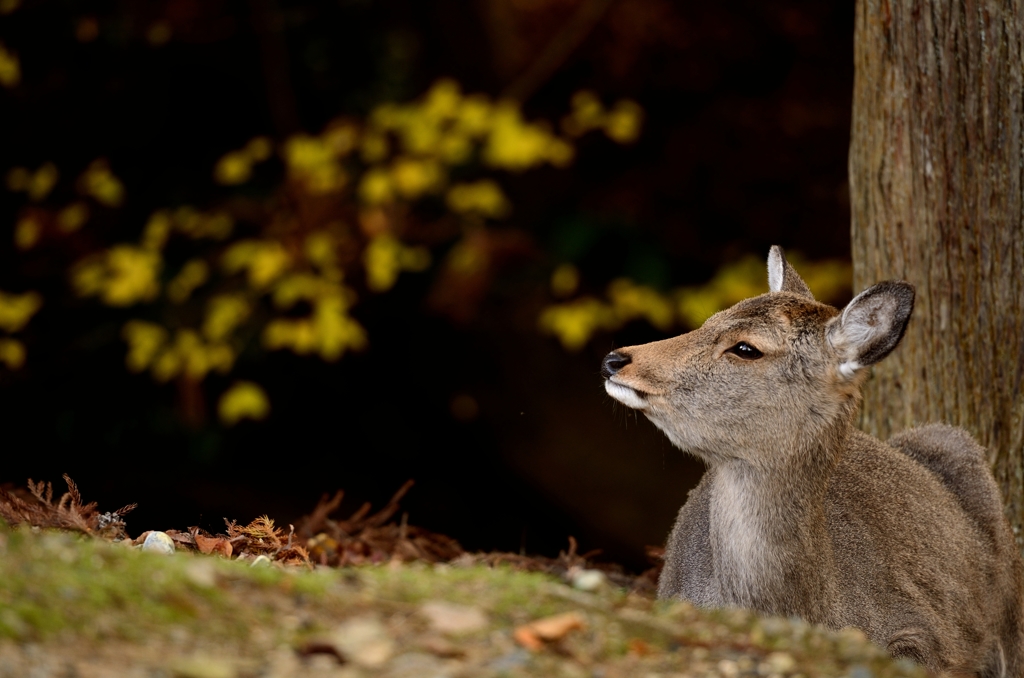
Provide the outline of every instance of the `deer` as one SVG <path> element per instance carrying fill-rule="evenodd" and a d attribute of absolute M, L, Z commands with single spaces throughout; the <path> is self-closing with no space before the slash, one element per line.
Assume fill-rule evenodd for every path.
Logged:
<path fill-rule="evenodd" d="M 769 292 L 743 301 L 710 317 L 700 328 L 673 338 L 616 349 L 604 357 L 601 368 L 606 393 L 617 402 L 642 413 L 677 447 L 700 458 L 708 469 L 687 498 L 668 537 L 658 588 L 659 598 L 687 600 L 700 607 L 743 607 L 771 616 L 794 616 L 834 629 L 855 627 L 895 658 L 908 658 L 937 673 L 1024 677 L 1024 601 L 1021 558 L 983 448 L 963 429 L 935 423 L 904 431 L 883 442 L 854 426 L 868 369 L 891 353 L 903 338 L 914 306 L 915 288 L 905 281 L 883 281 L 860 293 L 841 310 L 817 301 L 777 245 L 767 255 Z"/>

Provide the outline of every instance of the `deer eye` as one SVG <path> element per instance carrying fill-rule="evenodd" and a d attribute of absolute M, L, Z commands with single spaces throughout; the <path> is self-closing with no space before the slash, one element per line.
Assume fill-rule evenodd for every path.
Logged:
<path fill-rule="evenodd" d="M 741 341 L 726 351 L 727 353 L 731 353 L 748 360 L 755 360 L 763 356 L 762 352 L 753 346 L 746 342 Z"/>

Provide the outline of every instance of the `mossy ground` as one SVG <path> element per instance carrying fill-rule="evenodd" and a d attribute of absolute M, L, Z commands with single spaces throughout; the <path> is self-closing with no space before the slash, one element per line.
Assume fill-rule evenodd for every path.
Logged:
<path fill-rule="evenodd" d="M 742 611 L 699 611 L 684 603 L 662 604 L 608 587 L 591 594 L 575 590 L 548 576 L 475 566 L 388 565 L 337 570 L 283 569 L 184 553 L 164 557 L 121 545 L 58 532 L 3 529 L 0 533 L 0 676 L 173 676 L 207 678 L 308 676 L 423 678 L 494 676 L 755 676 L 923 676 L 912 664 L 895 664 L 857 632 L 831 633 L 793 620 L 763 619 Z M 575 611 L 584 625 L 529 652 L 514 639 L 515 629 L 538 619 Z M 437 614 L 471 620 L 456 630 Z"/>

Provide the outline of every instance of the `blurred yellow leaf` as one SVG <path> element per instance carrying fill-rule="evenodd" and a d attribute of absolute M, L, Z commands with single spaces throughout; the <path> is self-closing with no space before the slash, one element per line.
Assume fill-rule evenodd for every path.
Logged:
<path fill-rule="evenodd" d="M 448 119 L 457 115 L 461 101 L 461 93 L 459 84 L 454 80 L 447 78 L 437 81 L 427 92 L 423 106 L 424 113 L 429 116 L 444 119 Z"/>
<path fill-rule="evenodd" d="M 21 250 L 28 250 L 32 248 L 39 242 L 42 232 L 42 225 L 34 214 L 28 214 L 21 217 L 15 225 L 14 242 L 17 248 Z"/>
<path fill-rule="evenodd" d="M 343 188 L 348 179 L 345 171 L 336 159 L 335 150 L 321 138 L 300 134 L 287 139 L 284 148 L 284 157 L 289 177 L 301 184 L 310 194 L 320 194 L 329 193 Z"/>
<path fill-rule="evenodd" d="M 304 252 L 308 261 L 315 266 L 326 272 L 336 272 L 340 275 L 340 269 L 337 269 L 337 259 L 335 237 L 329 231 L 315 231 L 307 236 L 304 243 Z"/>
<path fill-rule="evenodd" d="M 25 327 L 33 315 L 41 308 L 43 301 L 42 296 L 36 292 L 29 292 L 22 294 L 13 294 L 0 291 L 0 328 L 9 333 L 16 333 Z"/>
<path fill-rule="evenodd" d="M 418 160 L 410 158 L 398 158 L 392 166 L 391 173 L 392 183 L 401 195 L 408 199 L 415 199 L 426 193 L 435 191 L 444 181 L 444 174 L 439 164 L 429 160 Z"/>
<path fill-rule="evenodd" d="M 614 141 L 621 144 L 631 143 L 639 137 L 643 119 L 643 109 L 635 102 L 628 100 L 621 100 L 615 104 L 606 117 L 604 124 L 604 129 L 607 136 Z"/>
<path fill-rule="evenodd" d="M 215 165 L 213 174 L 216 182 L 225 185 L 236 185 L 244 183 L 251 178 L 253 165 L 269 158 L 273 150 L 270 140 L 265 137 L 255 137 L 248 142 L 245 147 L 240 150 L 231 151 L 222 156 Z"/>
<path fill-rule="evenodd" d="M 798 272 L 818 300 L 828 303 L 838 304 L 849 300 L 852 295 L 852 266 L 850 262 L 836 259 L 817 261 L 808 261 L 796 251 L 791 254 L 787 251 L 787 258 Z"/>
<path fill-rule="evenodd" d="M 290 308 L 300 301 L 314 302 L 322 299 L 335 298 L 340 299 L 346 309 L 355 299 L 355 294 L 349 289 L 333 281 L 308 273 L 295 273 L 284 276 L 276 285 L 273 294 L 273 302 L 279 309 L 286 309 Z"/>
<path fill-rule="evenodd" d="M 250 155 L 243 151 L 232 151 L 227 153 L 218 160 L 214 168 L 214 178 L 216 182 L 225 185 L 235 185 L 244 183 L 251 177 L 252 163 Z"/>
<path fill-rule="evenodd" d="M 83 202 L 76 202 L 67 206 L 60 211 L 57 216 L 57 229 L 63 233 L 72 233 L 77 231 L 87 222 L 89 215 L 89 210 L 87 204 Z"/>
<path fill-rule="evenodd" d="M 184 373 L 189 377 L 198 381 L 205 377 L 210 368 L 208 356 L 202 341 L 198 333 L 190 329 L 180 329 L 177 334 L 175 348 L 182 359 Z"/>
<path fill-rule="evenodd" d="M 53 163 L 48 162 L 41 166 L 31 177 L 27 185 L 26 189 L 30 199 L 34 201 L 38 201 L 43 199 L 49 194 L 58 181 L 59 173 L 56 167 Z"/>
<path fill-rule="evenodd" d="M 101 158 L 92 162 L 83 174 L 79 178 L 77 183 L 78 189 L 81 193 L 92 197 L 102 204 L 111 207 L 118 207 L 123 203 L 125 192 L 124 186 L 116 176 L 112 173 L 106 160 Z"/>
<path fill-rule="evenodd" d="M 12 13 L 21 5 L 21 0 L 0 0 L 0 15 L 4 15 Z"/>
<path fill-rule="evenodd" d="M 159 382 L 166 382 L 173 378 L 183 375 L 194 381 L 199 382 L 213 369 L 225 374 L 230 371 L 234 364 L 235 354 L 231 347 L 224 342 L 216 341 L 205 343 L 199 333 L 189 328 L 183 328 L 178 330 L 172 343 L 168 344 L 163 341 L 166 336 L 153 330 L 150 336 L 139 330 L 139 336 L 134 338 L 139 343 L 137 363 L 144 370 L 146 364 L 150 364 L 153 378 Z M 157 354 L 154 360 L 152 351 Z"/>
<path fill-rule="evenodd" d="M 540 127 L 529 125 L 522 120 L 518 106 L 509 102 L 503 102 L 494 108 L 492 125 L 483 153 L 483 161 L 489 165 L 514 171 L 521 171 L 542 163 L 545 159 L 550 135 Z"/>
<path fill-rule="evenodd" d="M 288 349 L 300 355 L 317 353 L 325 360 L 332 361 L 338 359 L 348 349 L 358 350 L 366 346 L 366 334 L 361 325 L 346 313 L 348 303 L 344 295 L 338 294 L 316 295 L 313 302 L 314 310 L 311 318 L 295 319 L 275 319 L 266 326 L 263 336 L 264 346 L 270 350 Z"/>
<path fill-rule="evenodd" d="M 313 319 L 313 325 L 318 341 L 318 351 L 324 360 L 335 361 L 349 348 L 357 350 L 362 349 L 366 344 L 366 333 L 360 324 L 346 314 L 347 305 L 338 297 L 323 298 L 315 304 Z"/>
<path fill-rule="evenodd" d="M 562 124 L 563 130 L 571 136 L 581 136 L 587 132 L 600 126 L 604 123 L 605 117 L 604 109 L 600 100 L 594 92 L 587 90 L 582 90 L 575 93 L 571 100 L 571 113 L 563 119 Z"/>
<path fill-rule="evenodd" d="M 363 160 L 368 163 L 376 163 L 385 159 L 389 153 L 389 144 L 386 136 L 378 133 L 369 133 L 363 136 L 361 147 L 361 155 Z"/>
<path fill-rule="evenodd" d="M 162 383 L 166 382 L 178 375 L 182 371 L 183 361 L 179 353 L 172 347 L 171 349 L 163 350 L 154 361 L 152 367 L 152 375 L 155 380 Z"/>
<path fill-rule="evenodd" d="M 149 250 L 158 251 L 163 249 L 169 237 L 172 227 L 172 222 L 170 214 L 165 210 L 158 210 L 151 215 L 145 226 L 141 242 L 143 248 Z"/>
<path fill-rule="evenodd" d="M 767 292 L 767 282 L 762 258 L 754 255 L 749 255 L 737 261 L 722 266 L 710 281 L 700 286 L 684 288 L 678 291 L 677 310 L 684 324 L 691 328 L 698 327 L 713 314 L 744 299 Z M 837 260 L 814 262 L 807 261 L 797 252 L 787 253 L 787 259 L 798 270 L 816 298 L 825 302 L 843 301 L 842 297 L 850 293 L 852 269 L 849 263 Z"/>
<path fill-rule="evenodd" d="M 130 246 L 116 246 L 108 252 L 107 264 L 108 268 L 106 285 L 103 295 L 104 302 L 112 306 L 128 306 L 143 300 L 149 301 L 156 297 L 159 292 L 158 276 L 162 263 L 158 254 Z"/>
<path fill-rule="evenodd" d="M 227 273 L 235 273 L 243 270 L 247 271 L 249 284 L 256 289 L 265 288 L 282 275 L 291 266 L 291 257 L 279 242 L 271 240 L 244 240 L 235 243 L 226 251 L 222 259 L 222 264 Z"/>
<path fill-rule="evenodd" d="M 20 341 L 10 338 L 0 338 L 0 362 L 6 365 L 9 369 L 14 370 L 20 369 L 24 364 L 26 357 L 26 351 L 24 346 Z"/>
<path fill-rule="evenodd" d="M 563 167 L 572 161 L 573 153 L 572 145 L 556 136 L 544 125 L 527 123 L 522 119 L 518 106 L 511 102 L 501 102 L 495 108 L 492 115 L 492 122 L 482 155 L 483 161 L 490 166 L 515 171 L 522 171 L 547 162 Z"/>
<path fill-rule="evenodd" d="M 371 240 L 364 251 L 363 259 L 367 278 L 367 285 L 372 291 L 383 292 L 393 287 L 401 270 L 420 271 L 430 265 L 430 252 L 422 247 L 409 248 L 390 235 L 381 235 Z"/>
<path fill-rule="evenodd" d="M 386 169 L 375 167 L 364 173 L 359 189 L 360 196 L 365 203 L 371 205 L 377 205 L 389 202 L 393 199 L 394 189 L 391 175 Z"/>
<path fill-rule="evenodd" d="M 209 368 L 224 374 L 228 373 L 234 365 L 235 353 L 233 349 L 225 343 L 213 343 L 206 346 L 206 357 Z"/>
<path fill-rule="evenodd" d="M 407 123 L 400 128 L 400 134 L 404 150 L 408 153 L 418 155 L 430 155 L 435 153 L 439 147 L 442 135 L 438 121 L 422 115 L 414 115 L 409 118 Z"/>
<path fill-rule="evenodd" d="M 122 336 L 129 346 L 125 361 L 128 369 L 133 372 L 141 372 L 150 367 L 161 348 L 165 345 L 168 335 L 167 330 L 162 326 L 157 324 L 139 320 L 133 320 L 126 323 L 122 330 Z"/>
<path fill-rule="evenodd" d="M 469 160 L 472 154 L 473 147 L 470 137 L 460 132 L 453 131 L 445 134 L 439 139 L 437 151 L 440 158 L 446 163 L 450 165 L 454 165 L 461 164 Z"/>
<path fill-rule="evenodd" d="M 264 390 L 257 384 L 247 381 L 236 381 L 221 397 L 218 404 L 218 414 L 223 424 L 227 426 L 233 426 L 243 419 L 262 420 L 269 414 L 270 408 L 269 400 Z"/>
<path fill-rule="evenodd" d="M 167 298 L 174 303 L 182 303 L 187 300 L 194 290 L 207 282 L 209 275 L 209 267 L 203 259 L 193 259 L 186 262 L 180 271 L 167 285 Z"/>
<path fill-rule="evenodd" d="M 72 285 L 79 296 L 100 296 L 103 302 L 111 306 L 129 306 L 142 301 L 151 301 L 160 293 L 159 274 L 162 267 L 162 261 L 159 253 L 129 245 L 117 245 L 107 251 L 82 260 L 71 269 Z"/>
<path fill-rule="evenodd" d="M 617 326 L 617 320 L 611 307 L 593 298 L 582 298 L 568 303 L 550 306 L 543 310 L 539 318 L 539 326 L 542 331 L 553 334 L 559 339 L 565 349 L 569 351 L 576 351 L 583 347 L 594 333 L 602 329 L 612 329 Z"/>
<path fill-rule="evenodd" d="M 103 254 L 88 257 L 75 264 L 71 270 L 70 276 L 73 289 L 78 296 L 95 296 L 102 291 L 106 277 L 106 268 Z"/>
<path fill-rule="evenodd" d="M 21 77 L 19 60 L 17 55 L 7 49 L 3 43 L 0 43 L 0 85 L 8 88 L 12 88 L 18 85 Z"/>
<path fill-rule="evenodd" d="M 675 314 L 672 302 L 652 288 L 637 284 L 627 279 L 622 278 L 614 280 L 609 286 L 608 294 L 612 307 L 622 323 L 638 318 L 644 318 L 652 325 L 661 330 L 666 331 L 672 326 Z"/>
<path fill-rule="evenodd" d="M 252 139 L 247 143 L 243 150 L 253 162 L 261 162 L 266 160 L 271 156 L 273 149 L 270 139 L 266 137 L 260 136 Z"/>
<path fill-rule="evenodd" d="M 449 190 L 446 196 L 447 205 L 453 211 L 459 213 L 473 213 L 484 217 L 497 218 L 507 214 L 511 206 L 498 184 L 491 180 L 485 179 L 479 181 L 454 185 Z"/>
<path fill-rule="evenodd" d="M 359 140 L 359 130 L 357 126 L 350 122 L 345 121 L 330 123 L 322 136 L 324 144 L 329 148 L 333 155 L 340 157 L 347 155 L 354 150 Z"/>
<path fill-rule="evenodd" d="M 234 227 L 234 221 L 230 214 L 225 211 L 218 211 L 211 213 L 201 213 L 193 211 L 185 227 L 185 221 L 178 225 L 179 229 L 193 238 L 210 238 L 216 240 L 224 240 L 230 236 Z"/>
<path fill-rule="evenodd" d="M 575 293 L 579 285 L 580 279 L 580 275 L 576 266 L 568 263 L 558 265 L 552 274 L 550 283 L 552 292 L 556 297 L 568 297 Z"/>
<path fill-rule="evenodd" d="M 251 311 L 251 307 L 248 301 L 242 294 L 223 294 L 211 297 L 207 303 L 206 315 L 202 329 L 203 334 L 207 339 L 216 342 L 226 339 L 234 330 L 237 326 L 247 319 Z"/>
<path fill-rule="evenodd" d="M 286 142 L 284 148 L 285 161 L 289 167 L 306 170 L 329 162 L 334 158 L 331 150 L 319 139 L 303 133 L 289 138 Z"/>
<path fill-rule="evenodd" d="M 489 131 L 491 126 L 493 108 L 487 98 L 481 95 L 471 95 L 464 98 L 457 114 L 457 129 L 473 138 L 481 137 Z"/>

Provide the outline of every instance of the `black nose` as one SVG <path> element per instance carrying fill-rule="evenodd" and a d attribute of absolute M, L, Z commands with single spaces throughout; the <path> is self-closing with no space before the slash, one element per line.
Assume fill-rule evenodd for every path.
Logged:
<path fill-rule="evenodd" d="M 631 357 L 615 352 L 611 352 L 602 361 L 601 373 L 604 378 L 609 378 L 615 374 L 623 368 L 631 363 Z"/>

